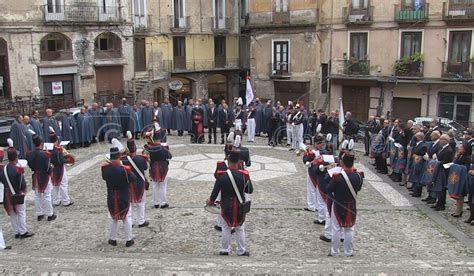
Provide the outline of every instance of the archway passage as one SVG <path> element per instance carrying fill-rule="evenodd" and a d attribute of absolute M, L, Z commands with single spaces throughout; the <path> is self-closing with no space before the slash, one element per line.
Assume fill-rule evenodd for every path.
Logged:
<path fill-rule="evenodd" d="M 186 78 L 180 77 L 172 77 L 170 81 L 172 82 L 177 80 L 182 82 L 183 86 L 179 89 L 175 90 L 170 89 L 169 92 L 169 98 L 170 102 L 174 105 L 177 105 L 178 100 L 179 101 L 183 101 L 183 103 L 185 99 L 191 99 L 193 94 L 192 87 L 192 81 Z"/>
<path fill-rule="evenodd" d="M 226 102 L 229 102 L 228 87 L 228 81 L 226 76 L 221 74 L 215 74 L 208 77 L 208 98 L 213 100 L 217 104 L 221 103 L 222 100 L 226 100 Z"/>
<path fill-rule="evenodd" d="M 161 88 L 156 88 L 153 92 L 153 102 L 158 102 L 160 105 L 163 102 L 164 98 L 164 92 L 163 88 L 159 87 Z"/>
<path fill-rule="evenodd" d="M 8 97 L 11 95 L 10 90 L 10 79 L 9 75 L 8 54 L 8 49 L 6 41 L 0 38 L 0 98 L 3 98 Z"/>

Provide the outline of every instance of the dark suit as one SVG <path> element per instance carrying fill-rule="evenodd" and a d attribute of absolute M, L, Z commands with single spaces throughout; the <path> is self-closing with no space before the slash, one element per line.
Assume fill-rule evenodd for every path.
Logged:
<path fill-rule="evenodd" d="M 430 159 L 432 159 L 434 154 L 436 153 L 436 155 L 441 148 L 441 146 L 438 141 L 436 144 L 432 144 L 430 148 L 429 148 L 427 152 L 429 156 Z M 439 161 L 439 156 L 438 159 Z"/>
<path fill-rule="evenodd" d="M 214 141 L 215 144 L 217 141 L 217 133 L 216 133 L 218 117 L 218 110 L 215 106 L 214 108 L 209 108 L 207 114 L 208 115 L 207 118 L 208 119 L 207 124 L 209 129 L 209 133 L 208 135 L 209 139 L 209 143 L 211 143 L 211 138 L 213 133 Z"/>
<path fill-rule="evenodd" d="M 219 127 L 221 130 L 221 136 L 222 144 L 223 144 L 225 140 L 227 135 L 228 135 L 230 130 L 230 126 L 232 123 L 232 119 L 231 114 L 229 110 L 222 109 L 218 111 L 219 123 Z"/>
<path fill-rule="evenodd" d="M 448 144 L 443 149 L 443 147 L 438 151 L 437 156 L 438 161 L 440 161 L 442 165 L 453 162 L 454 154 L 452 147 Z M 443 187 L 441 195 L 436 204 L 437 206 L 441 207 L 445 207 L 446 201 L 446 187 Z M 444 170 L 446 178 L 449 174 L 449 169 L 439 168 Z"/>

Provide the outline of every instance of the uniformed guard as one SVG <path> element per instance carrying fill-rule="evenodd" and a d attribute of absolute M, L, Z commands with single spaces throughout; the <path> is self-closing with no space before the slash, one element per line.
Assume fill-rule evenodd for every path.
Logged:
<path fill-rule="evenodd" d="M 8 164 L 4 165 L 0 165 L 0 182 L 4 185 L 3 204 L 6 212 L 10 218 L 10 222 L 15 236 L 15 238 L 21 238 L 22 239 L 31 237 L 35 234 L 28 232 L 26 221 L 26 214 L 25 195 L 27 191 L 27 186 L 24 174 L 24 168 L 18 164 L 18 154 L 16 150 L 13 146 L 13 142 L 9 137 L 8 140 L 9 147 L 7 151 L 8 159 Z M 3 149 L 2 151 L 2 160 L 3 158 Z"/>
<path fill-rule="evenodd" d="M 39 136 L 35 135 L 33 139 L 35 150 L 27 154 L 28 165 L 33 172 L 32 180 L 33 182 L 33 188 L 35 191 L 35 208 L 38 221 L 41 221 L 46 214 L 48 222 L 56 219 L 56 215 L 53 213 L 53 209 L 51 197 L 52 184 L 51 181 L 51 154 L 48 152 L 43 150 L 43 142 Z"/>
<path fill-rule="evenodd" d="M 317 198 L 316 192 L 317 186 L 317 182 L 313 182 L 309 174 L 309 169 L 314 159 L 319 157 L 320 153 L 318 147 L 325 138 L 319 135 L 316 135 L 314 140 L 315 148 L 307 147 L 305 152 L 303 156 L 303 163 L 308 167 L 308 171 L 306 184 L 307 188 L 307 207 L 304 208 L 304 210 L 314 212 L 317 210 L 317 202 L 316 198 Z"/>
<path fill-rule="evenodd" d="M 132 219 L 137 222 L 139 228 L 145 227 L 149 225 L 149 223 L 145 218 L 145 209 L 146 201 L 144 197 L 146 189 L 147 191 L 149 183 L 145 176 L 145 172 L 148 168 L 148 158 L 146 155 L 142 155 L 136 154 L 136 144 L 131 132 L 129 130 L 127 133 L 128 140 L 127 141 L 128 156 L 123 156 L 122 159 L 123 164 L 130 167 L 135 175 L 136 181 L 132 182 L 130 186 L 130 190 L 132 210 Z"/>
<path fill-rule="evenodd" d="M 339 254 L 340 240 L 341 234 L 344 233 L 344 254 L 347 256 L 353 256 L 353 240 L 354 226 L 356 222 L 356 218 L 357 210 L 356 206 L 357 196 L 357 192 L 361 190 L 363 179 L 363 174 L 358 172 L 353 168 L 354 162 L 354 155 L 350 149 L 342 155 L 342 169 L 340 174 L 333 175 L 331 182 L 325 187 L 325 191 L 328 195 L 328 196 L 333 198 L 333 202 L 331 214 L 332 231 L 331 248 L 330 256 L 336 256 Z"/>
<path fill-rule="evenodd" d="M 52 198 L 54 206 L 60 206 L 61 204 L 66 207 L 73 205 L 74 203 L 70 198 L 68 192 L 68 177 L 67 173 L 66 166 L 69 162 L 65 157 L 62 146 L 59 145 L 57 135 L 51 127 L 50 129 L 49 139 L 51 143 L 54 143 L 53 149 L 50 151 L 51 155 L 51 160 L 52 168 L 51 179 L 53 187 L 52 194 Z"/>
<path fill-rule="evenodd" d="M 150 164 L 150 175 L 152 179 L 152 187 L 153 203 L 155 208 L 165 208 L 169 207 L 169 205 L 166 198 L 168 177 L 167 177 L 169 166 L 169 160 L 172 156 L 166 143 L 155 142 L 149 141 L 149 143 L 144 146 L 144 150 L 149 154 Z"/>
<path fill-rule="evenodd" d="M 107 202 L 109 213 L 110 234 L 108 243 L 113 246 L 117 246 L 117 235 L 118 221 L 122 220 L 124 224 L 124 233 L 126 241 L 125 247 L 131 247 L 134 243 L 132 232 L 132 218 L 130 210 L 130 184 L 136 181 L 136 178 L 131 167 L 123 165 L 121 161 L 121 151 L 116 147 L 112 147 L 110 150 L 110 160 L 101 166 L 102 175 L 102 179 L 106 181 L 107 189 Z"/>
<path fill-rule="evenodd" d="M 218 171 L 218 177 L 215 182 L 213 190 L 207 204 L 213 205 L 219 193 L 221 194 L 221 214 L 225 222 L 222 225 L 222 245 L 219 255 L 229 255 L 231 251 L 230 245 L 231 239 L 231 230 L 233 226 L 236 232 L 237 246 L 237 256 L 250 256 L 249 252 L 245 249 L 245 236 L 244 225 L 246 214 L 250 209 L 250 201 L 245 201 L 244 193 L 252 193 L 253 189 L 250 183 L 250 177 L 248 171 L 239 169 L 239 164 L 240 152 L 237 150 L 232 150 L 229 155 L 228 162 L 228 170 L 224 171 Z"/>

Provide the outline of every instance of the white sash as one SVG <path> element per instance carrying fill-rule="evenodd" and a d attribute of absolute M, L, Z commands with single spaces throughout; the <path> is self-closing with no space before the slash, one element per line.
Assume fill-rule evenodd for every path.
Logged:
<path fill-rule="evenodd" d="M 341 172 L 341 173 L 344 179 L 346 184 L 350 191 L 355 201 L 356 199 L 357 201 L 357 195 L 353 187 L 351 182 L 346 173 L 343 169 Z"/>
<path fill-rule="evenodd" d="M 236 185 L 235 179 L 234 178 L 230 170 L 229 169 L 226 171 L 233 186 L 235 192 L 238 198 L 240 204 L 243 204 L 243 201 L 239 191 Z"/>
<path fill-rule="evenodd" d="M 146 178 L 145 177 L 142 173 L 141 171 L 137 166 L 133 160 L 130 156 L 127 156 L 127 159 L 138 174 L 143 181 L 146 182 Z"/>

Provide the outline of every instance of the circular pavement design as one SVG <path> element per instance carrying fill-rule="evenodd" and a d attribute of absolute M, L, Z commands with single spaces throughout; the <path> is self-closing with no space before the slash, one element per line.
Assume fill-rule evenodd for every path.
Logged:
<path fill-rule="evenodd" d="M 194 154 L 174 157 L 170 161 L 168 176 L 173 179 L 179 180 L 196 181 L 214 181 L 214 174 L 218 160 L 222 162 L 223 154 Z M 250 172 L 252 181 L 261 181 L 293 174 L 297 172 L 297 169 L 294 163 L 279 159 L 257 155 L 251 155 L 251 166 L 246 169 Z"/>

